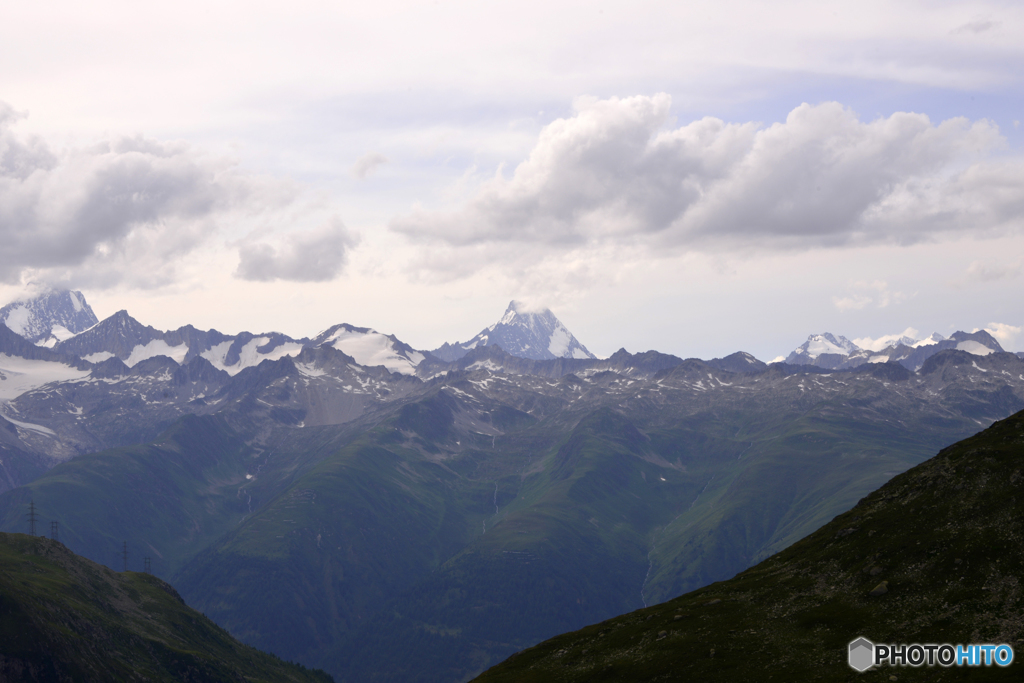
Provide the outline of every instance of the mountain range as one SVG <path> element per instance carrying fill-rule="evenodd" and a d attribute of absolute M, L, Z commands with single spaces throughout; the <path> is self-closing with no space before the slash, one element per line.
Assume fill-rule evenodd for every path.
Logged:
<path fill-rule="evenodd" d="M 368 328 L 341 324 L 307 340 L 276 333 L 227 335 L 188 327 L 161 333 L 120 312 L 47 349 L 0 327 L 0 530 L 21 530 L 31 500 L 44 520 L 58 521 L 69 549 L 114 568 L 123 543 L 152 557 L 154 574 L 170 581 L 186 600 L 242 641 L 349 681 L 463 681 L 526 646 L 732 577 L 812 533 L 886 482 L 942 449 L 1024 408 L 1024 358 L 992 347 L 976 333 L 932 354 L 915 370 L 895 359 L 832 369 L 809 363 L 764 363 L 743 352 L 708 361 L 621 350 L 609 357 L 522 358 L 497 343 L 480 343 L 449 361 Z M 521 347 L 552 349 L 556 328 L 513 302 L 503 319 L 503 336 L 521 329 Z M 826 355 L 808 345 L 804 355 Z"/>
<path fill-rule="evenodd" d="M 954 349 L 982 356 L 1005 351 L 998 341 L 987 331 L 979 330 L 972 333 L 957 331 L 947 339 L 936 333 L 922 340 L 917 340 L 905 336 L 890 342 L 880 350 L 863 349 L 843 336 L 835 336 L 829 333 L 810 335 L 808 340 L 798 347 L 785 358 L 785 363 L 797 365 L 810 365 L 826 369 L 847 369 L 870 363 L 896 362 L 913 371 L 919 370 L 927 359 L 943 350 Z"/>

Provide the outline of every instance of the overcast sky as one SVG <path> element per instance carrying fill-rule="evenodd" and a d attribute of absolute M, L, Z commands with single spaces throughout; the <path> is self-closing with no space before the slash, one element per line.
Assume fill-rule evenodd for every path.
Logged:
<path fill-rule="evenodd" d="M 81 289 L 101 318 L 123 308 L 147 325 L 310 335 L 339 321 L 374 327 L 421 349 L 468 338 L 500 317 L 511 298 L 548 305 L 590 350 L 605 357 L 621 347 L 709 358 L 744 349 L 765 360 L 787 353 L 812 333 L 828 331 L 867 343 L 885 335 L 988 329 L 1010 350 L 1024 350 L 1024 8 L 1018 1 L 909 1 L 517 2 L 254 3 L 182 0 L 172 4 L 58 1 L 7 4 L 0 21 L 0 304 L 39 283 Z"/>

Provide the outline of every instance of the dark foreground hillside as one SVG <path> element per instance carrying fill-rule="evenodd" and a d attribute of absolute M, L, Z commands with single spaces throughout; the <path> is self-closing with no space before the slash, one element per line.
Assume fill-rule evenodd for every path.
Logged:
<path fill-rule="evenodd" d="M 716 583 L 675 599 L 551 639 L 514 656 L 475 679 L 480 683 L 602 681 L 951 681 L 1024 680 L 1024 547 L 1024 413 L 1019 413 L 955 445 L 894 479 L 810 536 L 730 580 Z M 876 643 L 1010 644 L 1016 660 L 1008 667 L 875 667 L 860 675 L 847 665 L 846 645 L 860 635 Z"/>
<path fill-rule="evenodd" d="M 118 573 L 73 554 L 57 541 L 20 534 L 0 533 L 0 682 L 39 681 L 110 682 L 114 681 L 223 682 L 289 681 L 326 683 L 333 679 L 321 672 L 290 664 L 238 642 L 198 612 L 188 608 L 171 586 L 151 575 L 131 572 Z"/>

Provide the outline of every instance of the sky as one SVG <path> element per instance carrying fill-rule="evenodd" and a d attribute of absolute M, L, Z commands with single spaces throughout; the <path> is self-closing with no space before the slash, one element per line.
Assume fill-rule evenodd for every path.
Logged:
<path fill-rule="evenodd" d="M 163 6 L 104 0 L 88 3 L 7 3 L 0 20 L 0 304 L 45 286 L 81 289 L 101 319 L 121 309 L 162 330 L 181 326 L 311 336 L 339 321 L 376 328 L 423 350 L 470 337 L 499 318 L 512 298 L 548 306 L 591 351 L 604 357 L 622 348 L 712 359 L 743 349 L 766 361 L 789 352 L 812 334 L 828 331 L 870 346 L 885 337 L 989 329 L 1007 350 L 1024 350 L 1024 5 L 1016 1 L 710 2 L 380 2 L 376 3 L 181 1 Z"/>

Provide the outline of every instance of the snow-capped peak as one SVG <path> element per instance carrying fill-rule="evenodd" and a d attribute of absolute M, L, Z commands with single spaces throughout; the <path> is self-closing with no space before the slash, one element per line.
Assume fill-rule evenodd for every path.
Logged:
<path fill-rule="evenodd" d="M 547 360 L 557 358 L 596 358 L 568 330 L 549 309 L 529 305 L 513 299 L 497 323 L 490 325 L 466 343 L 446 344 L 431 353 L 445 361 L 456 360 L 478 346 L 498 344 L 510 355 L 537 360 Z"/>
<path fill-rule="evenodd" d="M 353 358 L 359 364 L 365 366 L 383 366 L 392 373 L 415 374 L 415 367 L 426 358 L 423 353 L 415 350 L 392 335 L 385 335 L 370 328 L 361 328 L 343 323 L 332 327 L 319 334 L 310 345 L 315 347 L 329 346 L 338 350 Z"/>
<path fill-rule="evenodd" d="M 806 356 L 805 357 L 814 359 L 823 354 L 849 355 L 861 348 L 843 336 L 837 336 L 826 332 L 821 334 L 813 334 L 809 336 L 806 342 L 794 350 L 793 354 Z"/>
<path fill-rule="evenodd" d="M 926 338 L 909 345 L 918 348 L 924 346 L 932 345 L 945 340 L 946 338 L 942 335 L 938 333 L 934 333 Z"/>
<path fill-rule="evenodd" d="M 48 290 L 36 295 L 12 302 L 0 309 L 0 321 L 12 330 L 29 341 L 40 345 L 51 346 L 89 328 L 98 323 L 97 317 L 89 306 L 81 292 L 66 290 Z"/>

